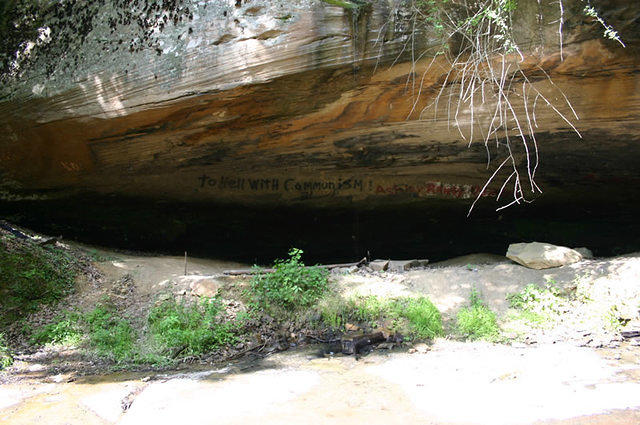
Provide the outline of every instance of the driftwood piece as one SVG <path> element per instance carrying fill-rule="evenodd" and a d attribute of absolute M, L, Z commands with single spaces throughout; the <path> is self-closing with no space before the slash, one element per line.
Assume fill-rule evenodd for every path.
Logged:
<path fill-rule="evenodd" d="M 356 355 L 365 347 L 374 344 L 382 342 L 386 340 L 382 332 L 375 332 L 375 333 L 355 335 L 353 336 L 346 336 L 341 339 L 342 352 L 344 354 Z"/>
<path fill-rule="evenodd" d="M 248 275 L 262 274 L 267 273 L 271 273 L 275 272 L 275 268 L 260 268 L 258 269 L 247 269 L 225 270 L 222 273 L 229 276 Z M 366 257 L 357 262 L 349 263 L 334 264 L 313 266 L 330 270 L 335 268 L 350 267 L 354 266 L 359 267 L 367 262 Z M 312 267 L 311 265 L 306 267 Z"/>

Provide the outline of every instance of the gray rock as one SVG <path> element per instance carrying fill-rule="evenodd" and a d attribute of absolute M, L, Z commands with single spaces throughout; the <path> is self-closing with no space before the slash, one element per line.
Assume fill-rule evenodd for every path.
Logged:
<path fill-rule="evenodd" d="M 585 247 L 580 247 L 576 248 L 573 248 L 573 250 L 581 254 L 584 260 L 585 259 L 593 259 L 594 257 L 592 251 Z"/>
<path fill-rule="evenodd" d="M 390 260 L 388 266 L 388 270 L 392 271 L 399 272 L 407 271 L 412 269 L 426 266 L 428 264 L 428 260 L 424 259 L 415 259 L 411 260 Z"/>
<path fill-rule="evenodd" d="M 369 266 L 372 270 L 377 271 L 385 271 L 388 269 L 390 261 L 388 260 L 376 260 L 369 263 Z"/>
<path fill-rule="evenodd" d="M 545 243 L 535 242 L 530 243 L 519 243 L 509 245 L 506 257 L 526 267 L 534 269 L 543 269 L 563 266 L 581 261 L 583 259 L 582 255 L 578 252 L 569 248 Z"/>
<path fill-rule="evenodd" d="M 358 267 L 356 266 L 352 266 L 348 267 L 343 267 L 332 269 L 332 273 L 341 274 L 350 274 L 355 272 L 358 271 Z"/>
<path fill-rule="evenodd" d="M 214 297 L 222 285 L 219 281 L 210 276 L 193 275 L 178 277 L 179 282 L 186 286 L 190 289 L 192 294 L 201 297 Z"/>

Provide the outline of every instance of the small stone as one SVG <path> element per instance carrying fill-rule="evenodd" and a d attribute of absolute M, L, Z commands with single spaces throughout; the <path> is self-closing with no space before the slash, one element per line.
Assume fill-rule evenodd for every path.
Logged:
<path fill-rule="evenodd" d="M 172 294 L 168 293 L 160 293 L 158 297 L 158 302 L 161 302 L 166 301 L 172 298 Z"/>
<path fill-rule="evenodd" d="M 358 268 L 357 266 L 353 266 L 349 267 L 343 267 L 335 269 L 333 270 L 339 270 L 337 271 L 341 274 L 350 274 L 355 272 L 359 269 Z"/>
<path fill-rule="evenodd" d="M 407 351 L 411 354 L 413 354 L 417 353 L 417 350 L 415 348 L 411 348 Z"/>
<path fill-rule="evenodd" d="M 27 368 L 28 372 L 37 372 L 41 371 L 45 369 L 45 366 L 41 364 L 33 364 Z"/>
<path fill-rule="evenodd" d="M 142 377 L 141 382 L 148 382 L 152 379 L 151 378 L 150 376 L 147 376 L 143 378 Z"/>
<path fill-rule="evenodd" d="M 56 383 L 60 383 L 64 381 L 66 381 L 66 377 L 63 375 L 60 374 L 53 376 L 51 379 L 52 382 Z"/>
<path fill-rule="evenodd" d="M 374 271 L 386 271 L 388 268 L 390 261 L 388 260 L 376 260 L 369 263 L 369 267 Z"/>
<path fill-rule="evenodd" d="M 212 297 L 216 296 L 222 284 L 216 280 L 209 276 L 185 276 L 183 280 L 188 284 L 192 294 L 201 297 Z"/>
<path fill-rule="evenodd" d="M 354 332 L 359 330 L 360 329 L 359 326 L 356 325 L 351 323 L 347 323 L 345 326 L 346 331 L 350 332 Z"/>
<path fill-rule="evenodd" d="M 594 257 L 592 251 L 585 247 L 580 247 L 576 248 L 573 248 L 573 250 L 581 254 L 584 260 L 585 259 L 593 259 Z"/>
<path fill-rule="evenodd" d="M 428 353 L 426 352 L 430 351 L 430 347 L 427 344 L 423 343 L 420 343 L 414 346 L 415 349 L 418 353 L 423 354 Z"/>

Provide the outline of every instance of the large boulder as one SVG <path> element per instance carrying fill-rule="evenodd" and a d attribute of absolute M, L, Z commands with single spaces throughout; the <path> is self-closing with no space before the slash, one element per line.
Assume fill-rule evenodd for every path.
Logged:
<path fill-rule="evenodd" d="M 581 261 L 583 257 L 580 253 L 570 248 L 544 243 L 535 242 L 530 243 L 518 243 L 509 245 L 506 257 L 526 267 L 536 269 L 543 269 L 557 267 Z"/>

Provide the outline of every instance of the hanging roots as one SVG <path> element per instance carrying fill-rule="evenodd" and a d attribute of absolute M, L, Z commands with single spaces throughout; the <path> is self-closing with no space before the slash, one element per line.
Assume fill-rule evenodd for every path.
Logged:
<path fill-rule="evenodd" d="M 408 36 L 394 65 L 403 54 L 411 54 L 412 67 L 407 84 L 412 90 L 414 102 L 408 117 L 417 116 L 422 119 L 427 111 L 433 109 L 436 116 L 441 109 L 446 108 L 448 122 L 457 128 L 461 137 L 470 144 L 477 139 L 483 140 L 487 154 L 487 169 L 492 165 L 490 144 L 495 143 L 496 149 L 505 154 L 470 207 L 469 214 L 491 183 L 498 178 L 504 178 L 495 200 L 500 202 L 504 194 L 511 193 L 511 199 L 502 202 L 497 211 L 530 200 L 526 197 L 543 192 L 535 181 L 540 159 L 536 134 L 537 127 L 536 112 L 539 106 L 547 106 L 580 137 L 580 133 L 574 124 L 579 118 L 566 95 L 554 83 L 546 71 L 539 66 L 523 68 L 524 56 L 514 38 L 512 15 L 517 6 L 515 0 L 411 0 Z M 433 86 L 425 88 L 425 80 L 432 68 L 444 60 L 448 70 L 435 89 L 435 96 L 430 104 L 423 108 L 419 106 L 425 90 L 434 90 Z M 555 104 L 539 90 L 531 79 L 533 73 L 547 82 L 558 94 L 562 104 Z M 435 33 L 442 42 L 421 52 L 416 50 L 418 36 Z M 562 26 L 565 12 L 562 0 L 554 0 L 558 7 L 558 32 L 561 59 L 563 55 Z M 595 18 L 605 29 L 605 36 L 622 43 L 615 32 L 596 13 Z M 434 57 L 424 70 L 417 70 L 420 59 Z M 580 0 L 585 3 L 585 14 L 592 17 L 595 12 L 587 0 Z"/>

